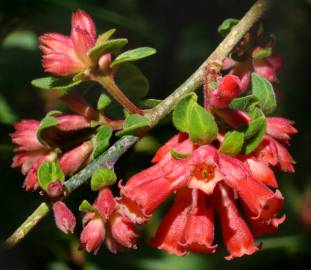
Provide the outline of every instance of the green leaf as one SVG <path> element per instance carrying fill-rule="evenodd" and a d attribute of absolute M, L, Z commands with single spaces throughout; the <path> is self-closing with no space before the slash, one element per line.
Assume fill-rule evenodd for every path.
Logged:
<path fill-rule="evenodd" d="M 93 158 L 95 158 L 105 151 L 109 145 L 109 142 L 113 131 L 111 127 L 103 125 L 103 126 L 99 128 L 97 133 L 94 139 L 94 149 L 92 155 Z"/>
<path fill-rule="evenodd" d="M 110 66 L 112 68 L 116 65 L 122 63 L 132 61 L 136 61 L 147 57 L 152 55 L 156 53 L 156 51 L 154 48 L 146 47 L 142 47 L 131 50 L 129 50 L 121 54 L 114 59 Z"/>
<path fill-rule="evenodd" d="M 149 119 L 141 115 L 135 114 L 132 114 L 128 115 L 125 121 L 123 130 L 117 132 L 116 135 L 116 136 L 120 137 L 126 135 L 132 135 L 137 133 L 140 129 L 150 126 Z"/>
<path fill-rule="evenodd" d="M 253 95 L 247 95 L 249 96 L 245 96 L 233 99 L 229 105 L 230 110 L 231 109 L 238 110 L 242 110 L 246 111 L 250 108 L 249 107 L 255 106 L 258 102 L 259 101 L 257 97 Z"/>
<path fill-rule="evenodd" d="M 191 114 L 193 106 L 195 105 L 197 100 L 197 96 L 193 93 L 186 95 L 183 99 L 178 102 L 173 112 L 173 115 L 172 120 L 175 127 L 177 130 L 185 132 L 189 132 L 189 128 L 191 120 Z"/>
<path fill-rule="evenodd" d="M 99 36 L 96 41 L 96 44 L 95 45 L 97 46 L 108 40 L 111 36 L 115 33 L 116 29 L 111 29 L 107 31 L 100 35 Z"/>
<path fill-rule="evenodd" d="M 97 212 L 97 211 L 87 200 L 83 200 L 80 205 L 79 207 L 79 211 L 82 212 Z"/>
<path fill-rule="evenodd" d="M 212 114 L 204 109 L 203 107 L 196 103 L 195 103 L 191 111 L 190 118 L 191 120 L 189 124 L 189 135 L 192 142 L 199 144 L 206 144 L 212 142 L 216 137 L 218 132 L 218 128 L 214 118 Z"/>
<path fill-rule="evenodd" d="M 49 77 L 45 77 L 33 80 L 31 82 L 32 85 L 38 88 L 48 90 L 66 90 L 66 91 L 75 86 L 81 83 L 81 80 L 79 80 L 73 81 L 73 79 L 68 77 L 59 77 L 47 76 Z"/>
<path fill-rule="evenodd" d="M 252 94 L 258 98 L 261 109 L 266 113 L 270 113 L 273 112 L 276 107 L 276 101 L 275 94 L 273 90 L 272 84 L 267 80 L 256 73 L 252 73 L 251 77 L 252 79 Z"/>
<path fill-rule="evenodd" d="M 98 100 L 97 105 L 97 109 L 101 111 L 102 110 L 106 108 L 111 102 L 111 98 L 108 96 L 104 94 L 101 94 Z"/>
<path fill-rule="evenodd" d="M 239 20 L 234 18 L 228 18 L 227 20 L 226 18 L 218 28 L 218 32 L 223 36 L 225 36 L 231 31 L 232 27 L 236 25 L 237 23 L 238 25 Z"/>
<path fill-rule="evenodd" d="M 54 127 L 58 124 L 58 120 L 52 116 L 61 113 L 57 111 L 51 111 L 41 120 L 40 125 L 37 132 L 37 137 L 41 144 L 42 144 L 48 148 L 49 148 L 49 144 L 45 137 L 46 131 L 50 128 Z"/>
<path fill-rule="evenodd" d="M 91 189 L 94 191 L 96 191 L 104 187 L 110 186 L 114 184 L 116 182 L 117 178 L 117 177 L 114 171 L 107 168 L 100 168 L 93 173 L 91 180 Z"/>
<path fill-rule="evenodd" d="M 0 96 L 0 123 L 7 124 L 12 124 L 17 121 L 17 116 L 15 115 L 10 107 L 7 102 L 5 98 L 1 95 Z"/>
<path fill-rule="evenodd" d="M 220 151 L 225 154 L 232 155 L 237 155 L 242 149 L 244 141 L 244 133 L 239 131 L 233 130 L 235 131 L 230 131 L 226 133 L 224 140 L 220 148 Z"/>
<path fill-rule="evenodd" d="M 175 151 L 175 149 L 171 149 L 170 152 L 171 156 L 175 159 L 178 160 L 187 158 L 191 156 L 191 154 L 187 153 L 180 153 Z"/>
<path fill-rule="evenodd" d="M 251 118 L 251 120 L 245 132 L 245 138 L 248 139 L 252 137 L 258 133 L 261 130 L 266 127 L 266 118 L 264 114 L 261 110 L 257 108 L 253 108 L 252 110 L 248 111 L 249 115 Z"/>
<path fill-rule="evenodd" d="M 149 83 L 147 79 L 144 75 L 140 70 L 139 68 L 132 64 L 128 63 L 123 63 L 125 64 L 121 65 L 116 74 L 116 81 L 119 86 L 128 97 L 134 99 L 139 99 L 143 98 L 148 94 L 149 88 Z"/>
<path fill-rule="evenodd" d="M 58 180 L 63 181 L 65 177 L 63 172 L 57 163 L 52 161 L 44 161 L 41 165 L 38 170 L 38 181 L 41 188 L 46 191 L 49 184 Z"/>
<path fill-rule="evenodd" d="M 248 154 L 254 151 L 258 146 L 262 140 L 266 132 L 266 119 L 264 114 L 261 110 L 257 108 L 253 108 L 249 113 L 250 116 L 252 120 L 251 121 L 248 125 L 248 126 L 245 132 L 245 153 Z"/>
<path fill-rule="evenodd" d="M 121 39 L 117 39 L 107 40 L 99 44 L 92 48 L 88 51 L 88 56 L 91 58 L 92 62 L 96 62 L 97 63 L 98 58 L 102 55 L 108 53 L 115 53 L 117 52 L 124 46 L 128 43 L 128 40 L 123 38 L 119 38 Z"/>
<path fill-rule="evenodd" d="M 272 54 L 272 48 L 262 48 L 260 49 L 256 49 L 252 54 L 252 58 L 257 59 L 262 59 L 268 57 Z"/>

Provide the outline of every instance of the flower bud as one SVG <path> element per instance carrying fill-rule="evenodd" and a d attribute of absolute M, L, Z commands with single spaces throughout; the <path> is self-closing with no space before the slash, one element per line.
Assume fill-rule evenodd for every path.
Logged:
<path fill-rule="evenodd" d="M 50 183 L 47 188 L 47 194 L 50 198 L 55 199 L 60 198 L 64 193 L 62 182 L 59 180 L 56 181 L 51 183 Z"/>
<path fill-rule="evenodd" d="M 78 171 L 79 169 L 85 162 L 88 158 L 93 148 L 92 142 L 88 141 L 81 145 L 65 153 L 60 159 L 59 164 L 65 175 L 71 175 Z"/>
<path fill-rule="evenodd" d="M 99 58 L 98 63 L 98 65 L 101 71 L 106 72 L 110 69 L 111 59 L 111 55 L 112 54 L 108 53 L 103 55 Z"/>
<path fill-rule="evenodd" d="M 58 201 L 54 203 L 52 208 L 53 208 L 54 215 L 56 226 L 62 231 L 67 234 L 68 232 L 73 233 L 76 225 L 76 219 L 74 215 L 68 207 L 61 201 Z"/>
<path fill-rule="evenodd" d="M 80 243 L 83 249 L 84 249 L 88 252 L 92 252 L 96 254 L 101 246 L 105 238 L 105 228 L 101 218 L 98 218 L 90 220 L 84 228 L 80 236 Z"/>

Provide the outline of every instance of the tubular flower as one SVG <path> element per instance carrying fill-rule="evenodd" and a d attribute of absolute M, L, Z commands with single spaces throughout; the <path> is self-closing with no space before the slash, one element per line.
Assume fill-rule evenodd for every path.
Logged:
<path fill-rule="evenodd" d="M 97 212 L 87 212 L 83 219 L 84 227 L 80 236 L 80 242 L 82 247 L 88 252 L 97 253 L 102 244 L 106 241 L 107 248 L 113 253 L 114 253 L 125 248 L 136 248 L 136 239 L 137 235 L 134 223 L 133 223 L 126 217 L 120 213 L 118 205 L 109 188 L 105 188 L 100 191 L 96 200 L 93 205 Z"/>
<path fill-rule="evenodd" d="M 40 49 L 43 51 L 42 64 L 46 72 L 49 72 L 59 76 L 70 76 L 85 70 L 91 66 L 91 61 L 87 55 L 88 50 L 94 46 L 96 41 L 96 31 L 94 23 L 90 16 L 85 11 L 79 10 L 74 12 L 72 16 L 70 37 L 57 33 L 47 33 L 39 37 L 40 45 Z"/>
<path fill-rule="evenodd" d="M 210 204 L 208 208 L 207 196 L 199 190 L 184 189 L 177 191 L 175 198 L 174 205 L 165 217 L 158 230 L 152 244 L 160 249 L 166 250 L 169 253 L 173 253 L 180 256 L 184 256 L 190 252 L 210 253 L 214 253 L 216 249 L 216 245 L 212 245 L 214 237 L 214 232 L 213 209 Z"/>
<path fill-rule="evenodd" d="M 222 183 L 217 186 L 215 197 L 217 198 L 216 208 L 219 215 L 224 241 L 226 245 L 228 251 L 230 255 L 225 257 L 225 259 L 230 260 L 236 257 L 240 257 L 244 255 L 250 255 L 259 250 L 260 249 L 254 245 L 254 239 L 250 230 L 240 214 L 235 204 L 233 191 L 228 188 L 225 184 Z"/>

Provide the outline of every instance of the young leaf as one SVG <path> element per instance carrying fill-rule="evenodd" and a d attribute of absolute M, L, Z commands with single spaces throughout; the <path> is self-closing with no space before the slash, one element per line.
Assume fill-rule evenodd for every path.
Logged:
<path fill-rule="evenodd" d="M 63 172 L 57 163 L 52 161 L 44 161 L 41 165 L 38 170 L 38 181 L 41 188 L 46 191 L 49 184 L 58 180 L 63 181 L 65 176 Z"/>
<path fill-rule="evenodd" d="M 41 144 L 42 144 L 48 148 L 49 148 L 49 144 L 45 137 L 45 132 L 50 128 L 54 127 L 58 124 L 58 120 L 52 116 L 61 113 L 57 111 L 51 111 L 41 120 L 40 125 L 37 132 L 37 137 Z"/>
<path fill-rule="evenodd" d="M 96 39 L 96 43 L 95 45 L 97 46 L 108 40 L 111 36 L 115 33 L 116 29 L 111 29 L 98 36 L 97 41 Z"/>
<path fill-rule="evenodd" d="M 93 158 L 95 158 L 106 150 L 109 145 L 109 142 L 113 131 L 111 127 L 103 125 L 104 126 L 100 127 L 94 139 L 94 149 L 92 155 Z"/>
<path fill-rule="evenodd" d="M 98 100 L 97 105 L 97 109 L 101 111 L 102 110 L 106 108 L 104 107 L 107 107 L 111 102 L 111 98 L 108 96 L 104 94 L 101 94 Z"/>
<path fill-rule="evenodd" d="M 79 211 L 82 212 L 97 212 L 97 211 L 87 200 L 83 200 L 80 205 L 79 207 Z"/>
<path fill-rule="evenodd" d="M 179 101 L 174 110 L 172 120 L 175 127 L 177 130 L 185 132 L 189 132 L 189 128 L 191 120 L 191 114 L 193 106 L 196 104 L 197 98 L 196 94 L 192 93 L 188 95 L 187 95 L 180 101 Z"/>
<path fill-rule="evenodd" d="M 96 191 L 104 187 L 112 185 L 116 182 L 117 178 L 117 177 L 114 171 L 107 168 L 100 168 L 93 173 L 91 180 L 91 189 L 94 191 Z"/>
<path fill-rule="evenodd" d="M 132 61 L 136 61 L 147 57 L 152 55 L 156 53 L 156 51 L 154 48 L 146 47 L 142 47 L 131 50 L 129 50 L 121 54 L 114 59 L 110 66 L 112 68 L 116 65 L 122 63 Z"/>
<path fill-rule="evenodd" d="M 46 90 L 64 90 L 66 91 L 75 86 L 81 83 L 81 80 L 75 80 L 75 82 L 72 78 L 66 77 L 59 77 L 47 76 L 49 77 L 45 77 L 33 80 L 31 82 L 32 85 L 38 88 Z"/>
<path fill-rule="evenodd" d="M 212 142 L 216 137 L 218 132 L 218 128 L 214 118 L 212 114 L 204 109 L 203 107 L 196 103 L 195 102 L 192 108 L 190 116 L 189 129 L 189 135 L 192 142 L 199 144 L 204 144 Z"/>
<path fill-rule="evenodd" d="M 116 81 L 119 86 L 128 97 L 132 99 L 139 99 L 143 98 L 148 94 L 149 88 L 149 83 L 147 79 L 138 67 L 132 64 L 128 63 L 125 63 L 120 66 L 116 75 Z"/>
<path fill-rule="evenodd" d="M 97 63 L 98 58 L 102 55 L 108 53 L 113 53 L 117 52 L 124 46 L 128 43 L 128 40 L 123 38 L 119 39 L 106 40 L 106 41 L 99 44 L 92 48 L 88 51 L 88 55 L 91 59 L 93 63 Z"/>
<path fill-rule="evenodd" d="M 218 28 L 219 29 L 217 29 L 219 33 L 223 36 L 225 36 L 231 31 L 232 27 L 236 25 L 239 21 L 238 19 L 232 18 L 227 18 L 229 19 L 225 19 L 222 23 Z"/>
<path fill-rule="evenodd" d="M 175 159 L 178 160 L 187 158 L 191 156 L 191 154 L 187 153 L 181 153 L 177 152 L 173 149 L 171 149 L 170 152 L 171 156 Z"/>
<path fill-rule="evenodd" d="M 231 109 L 238 110 L 242 110 L 246 111 L 250 108 L 249 107 L 255 106 L 258 102 L 259 101 L 257 97 L 253 95 L 247 95 L 249 96 L 245 96 L 233 99 L 229 105 L 230 110 Z"/>
<path fill-rule="evenodd" d="M 129 114 L 126 119 L 122 130 L 117 132 L 116 135 L 116 136 L 120 137 L 126 135 L 133 135 L 137 133 L 140 129 L 150 126 L 149 119 L 143 116 L 136 114 Z"/>
<path fill-rule="evenodd" d="M 239 131 L 233 130 L 235 131 L 230 131 L 226 133 L 224 140 L 220 148 L 220 151 L 225 154 L 232 155 L 237 155 L 241 151 L 244 141 L 244 133 Z"/>
<path fill-rule="evenodd" d="M 252 81 L 252 94 L 258 98 L 261 109 L 266 113 L 270 113 L 273 112 L 276 107 L 276 100 L 274 91 L 272 86 L 270 82 L 256 73 L 252 73 L 251 77 Z"/>
<path fill-rule="evenodd" d="M 261 110 L 257 108 L 254 108 L 248 112 L 250 117 L 251 117 L 251 120 L 245 132 L 245 139 L 249 139 L 250 138 L 260 131 L 261 129 L 265 128 L 266 124 L 266 118 L 264 114 Z"/>

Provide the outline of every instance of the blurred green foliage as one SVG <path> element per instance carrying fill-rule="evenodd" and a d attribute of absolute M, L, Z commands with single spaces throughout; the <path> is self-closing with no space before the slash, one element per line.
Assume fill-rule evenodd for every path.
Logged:
<path fill-rule="evenodd" d="M 12 147 L 8 134 L 13 131 L 11 124 L 19 119 L 26 118 L 41 119 L 49 109 L 54 108 L 57 96 L 36 89 L 29 84 L 32 79 L 45 76 L 40 64 L 40 55 L 36 38 L 44 32 L 55 32 L 70 33 L 70 13 L 79 8 L 86 10 L 94 18 L 99 33 L 112 28 L 117 28 L 116 36 L 129 38 L 128 49 L 144 46 L 157 48 L 157 55 L 138 64 L 149 80 L 150 88 L 149 98 L 163 98 L 188 77 L 221 40 L 221 36 L 217 32 L 217 27 L 226 18 L 232 17 L 237 18 L 241 17 L 254 1 L 246 0 L 196 0 L 192 1 L 164 0 L 148 1 L 134 0 L 0 0 L 0 147 L 1 177 L 2 185 L 0 189 L 0 242 L 4 240 L 37 205 L 41 199 L 37 194 L 26 193 L 20 188 L 24 177 L 16 170 L 11 169 Z M 310 166 L 311 140 L 310 102 L 311 98 L 309 69 L 311 33 L 309 27 L 311 20 L 310 12 L 311 2 L 307 0 L 295 1 L 275 1 L 271 10 L 264 20 L 265 29 L 276 34 L 277 41 L 275 50 L 284 56 L 286 65 L 277 86 L 278 106 L 277 114 L 295 120 L 300 133 L 293 139 L 291 151 L 297 162 L 295 175 L 279 175 L 279 182 L 286 199 L 285 211 L 288 219 L 281 227 L 277 234 L 265 237 L 263 251 L 252 256 L 229 262 L 224 261 L 222 257 L 226 252 L 222 246 L 216 255 L 192 255 L 182 258 L 166 254 L 150 247 L 141 239 L 138 250 L 115 255 L 102 248 L 97 256 L 87 255 L 78 250 L 77 236 L 65 236 L 55 228 L 51 215 L 47 217 L 24 241 L 11 251 L 3 251 L 0 256 L 0 270 L 39 269 L 56 270 L 79 269 L 89 270 L 106 269 L 140 269 L 153 270 L 180 269 L 283 269 L 310 269 L 310 225 L 303 224 L 300 218 L 302 196 L 310 184 L 311 174 Z M 125 179 L 130 175 L 147 166 L 152 155 L 161 143 L 165 142 L 176 131 L 165 121 L 154 130 L 118 163 L 117 172 L 119 178 Z M 93 195 L 86 187 L 71 195 L 69 202 L 79 217 L 77 209 L 83 198 L 92 201 Z M 142 231 L 142 235 L 150 238 L 170 203 L 169 201 L 154 217 L 149 225 Z M 76 91 L 86 95 L 95 102 L 101 92 L 96 86 L 81 84 Z"/>

